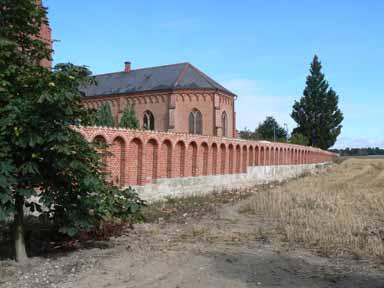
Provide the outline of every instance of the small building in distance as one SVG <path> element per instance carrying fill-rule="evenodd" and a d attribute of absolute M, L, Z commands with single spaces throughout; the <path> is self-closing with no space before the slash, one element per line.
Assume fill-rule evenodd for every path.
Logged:
<path fill-rule="evenodd" d="M 131 69 L 131 62 L 125 62 L 124 71 L 94 76 L 97 84 L 87 86 L 81 89 L 84 93 L 83 101 L 85 105 L 97 109 L 105 102 L 109 102 L 114 116 L 117 122 L 121 118 L 124 108 L 128 105 L 135 105 L 136 114 L 142 128 L 160 131 L 169 131 L 196 134 L 230 137 L 236 137 L 235 112 L 235 103 L 236 95 L 231 92 L 189 63 L 184 63 L 137 69 Z"/>

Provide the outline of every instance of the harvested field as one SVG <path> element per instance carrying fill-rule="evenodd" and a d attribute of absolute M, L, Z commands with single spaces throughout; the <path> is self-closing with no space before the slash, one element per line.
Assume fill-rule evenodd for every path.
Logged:
<path fill-rule="evenodd" d="M 208 196 L 171 199 L 151 205 L 144 211 L 147 218 L 146 223 L 136 225 L 134 230 L 127 229 L 122 232 L 122 236 L 116 237 L 105 243 L 90 243 L 89 248 L 66 253 L 42 255 L 31 259 L 29 264 L 21 267 L 11 261 L 0 261 L 0 287 L 158 287 L 162 288 L 175 287 L 183 288 L 202 287 L 346 287 L 384 288 L 383 231 L 384 223 L 384 160 L 348 159 L 316 175 L 310 175 L 279 185 L 256 187 L 249 191 L 232 191 Z"/>
<path fill-rule="evenodd" d="M 299 246 L 314 249 L 327 256 L 352 256 L 358 259 L 363 258 L 384 262 L 384 160 L 372 160 L 350 159 L 343 162 L 324 175 L 307 177 L 257 194 L 241 208 L 242 213 L 261 215 L 272 219 L 272 227 L 282 240 L 294 246 Z"/>

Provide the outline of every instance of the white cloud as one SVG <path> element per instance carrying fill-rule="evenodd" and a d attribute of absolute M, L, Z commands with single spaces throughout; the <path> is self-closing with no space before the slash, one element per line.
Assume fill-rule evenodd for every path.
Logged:
<path fill-rule="evenodd" d="M 292 106 L 296 97 L 288 95 L 272 95 L 266 92 L 263 86 L 255 80 L 243 78 L 234 79 L 224 82 L 224 86 L 233 92 L 238 95 L 235 108 L 237 113 L 237 128 L 242 129 L 246 127 L 253 130 L 261 122 L 268 116 L 272 116 L 282 125 L 287 122 L 290 131 L 296 126 L 294 121 L 289 116 L 292 110 Z"/>

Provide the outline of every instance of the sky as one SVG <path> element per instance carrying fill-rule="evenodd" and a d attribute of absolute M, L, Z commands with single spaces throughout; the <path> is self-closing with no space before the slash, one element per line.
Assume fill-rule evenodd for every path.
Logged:
<path fill-rule="evenodd" d="M 44 4 L 49 8 L 49 18 L 53 33 L 55 54 L 54 63 L 68 62 L 89 67 L 94 74 L 123 71 L 125 61 L 132 61 L 132 69 L 184 62 L 189 62 L 238 95 L 236 106 L 238 129 L 248 128 L 253 129 L 268 116 L 274 116 L 282 126 L 286 123 L 290 131 L 296 126 L 290 115 L 294 101 L 302 96 L 312 57 L 317 54 L 322 62 L 324 74 L 330 85 L 339 94 L 339 106 L 344 114 L 343 127 L 335 148 L 349 147 L 384 146 L 384 54 L 384 0 L 236 0 L 173 1 L 81 0 L 45 0 Z"/>

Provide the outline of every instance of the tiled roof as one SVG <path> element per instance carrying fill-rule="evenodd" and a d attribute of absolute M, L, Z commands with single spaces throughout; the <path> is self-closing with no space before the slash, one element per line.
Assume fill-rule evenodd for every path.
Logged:
<path fill-rule="evenodd" d="M 231 92 L 205 74 L 189 63 L 176 64 L 139 69 L 132 70 L 129 72 L 119 72 L 94 76 L 97 84 L 84 87 L 80 89 L 85 93 L 85 97 L 119 94 L 126 94 L 150 91 L 159 91 L 185 89 L 219 90 L 234 96 L 236 95 Z"/>

